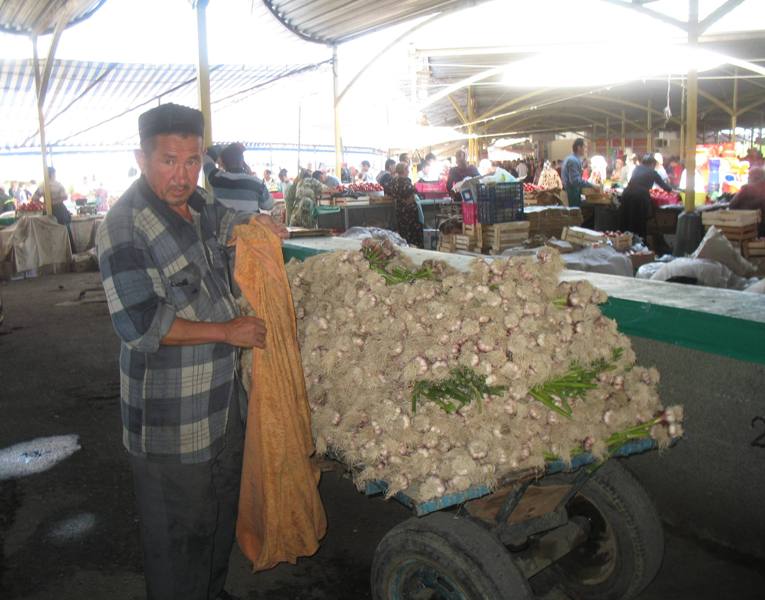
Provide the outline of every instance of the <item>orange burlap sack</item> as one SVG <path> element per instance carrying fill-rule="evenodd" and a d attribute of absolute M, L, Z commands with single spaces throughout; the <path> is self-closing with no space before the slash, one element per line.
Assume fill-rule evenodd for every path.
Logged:
<path fill-rule="evenodd" d="M 243 552 L 252 563 L 254 571 L 269 569 L 283 560 L 295 564 L 297 557 L 315 554 L 326 531 L 326 517 L 318 490 L 320 471 L 310 458 L 314 451 L 308 407 L 292 298 L 283 260 L 280 239 L 265 227 L 255 222 L 235 227 L 236 259 L 235 278 L 244 296 L 267 327 L 266 350 L 254 349 L 237 526 L 237 540 Z"/>

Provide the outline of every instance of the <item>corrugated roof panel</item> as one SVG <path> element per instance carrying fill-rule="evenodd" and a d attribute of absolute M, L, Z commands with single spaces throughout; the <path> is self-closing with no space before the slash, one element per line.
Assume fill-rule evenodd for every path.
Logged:
<path fill-rule="evenodd" d="M 193 106 L 197 104 L 196 66 L 92 62 L 84 61 L 56 61 L 53 67 L 45 109 L 47 141 L 50 146 L 131 143 L 137 136 L 136 120 L 139 113 L 160 102 L 177 102 Z M 3 122 L 0 131 L 0 148 L 12 149 L 33 147 L 40 143 L 36 133 L 38 122 L 32 60 L 0 60 L 0 113 Z M 315 65 L 298 64 L 274 67 L 243 65 L 213 65 L 210 73 L 212 101 L 220 106 L 223 100 L 238 93 L 247 98 L 255 87 Z"/>
<path fill-rule="evenodd" d="M 90 17 L 93 13 L 101 7 L 105 0 L 68 0 L 63 7 L 61 0 L 0 0 L 0 30 L 10 33 L 26 34 L 35 33 L 40 34 L 51 33 L 55 27 L 56 22 L 60 18 L 62 9 L 71 10 L 67 26 L 70 26 Z"/>
<path fill-rule="evenodd" d="M 412 19 L 429 14 L 457 10 L 478 4 L 482 0 L 314 0 L 310 2 L 303 0 L 263 0 L 264 3 L 285 26 L 302 38 L 315 42 L 331 44 L 341 43 L 371 32 L 399 24 Z"/>

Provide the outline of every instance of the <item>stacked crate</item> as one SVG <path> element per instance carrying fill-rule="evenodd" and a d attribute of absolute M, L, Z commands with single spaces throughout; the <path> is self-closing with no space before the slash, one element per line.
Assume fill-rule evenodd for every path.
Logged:
<path fill-rule="evenodd" d="M 501 254 L 504 250 L 522 245 L 529 238 L 529 229 L 530 225 L 528 221 L 517 221 L 513 222 L 503 223 L 482 226 L 482 249 L 493 255 Z"/>
<path fill-rule="evenodd" d="M 747 258 L 754 258 L 765 257 L 765 238 L 747 239 L 742 245 L 742 253 Z"/>
<path fill-rule="evenodd" d="M 706 211 L 702 213 L 702 224 L 707 228 L 713 226 L 717 227 L 729 241 L 734 242 L 741 243 L 757 238 L 757 228 L 761 218 L 760 210 L 719 210 L 717 211 Z"/>

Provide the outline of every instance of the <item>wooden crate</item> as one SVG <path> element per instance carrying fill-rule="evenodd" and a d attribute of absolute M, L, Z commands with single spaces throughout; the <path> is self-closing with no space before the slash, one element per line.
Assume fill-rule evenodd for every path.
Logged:
<path fill-rule="evenodd" d="M 528 221 L 513 222 L 490 225 L 484 225 L 482 231 L 482 248 L 497 254 L 508 248 L 521 245 L 528 239 L 530 226 Z"/>
<path fill-rule="evenodd" d="M 443 234 L 439 236 L 437 251 L 443 252 L 454 253 L 456 249 L 455 240 L 455 234 Z"/>
<path fill-rule="evenodd" d="M 611 242 L 614 249 L 618 251 L 624 251 L 629 249 L 632 245 L 632 240 L 633 236 L 629 233 L 621 233 L 614 235 L 607 235 L 607 237 Z"/>
<path fill-rule="evenodd" d="M 735 227 L 739 228 L 754 225 L 760 222 L 761 218 L 761 214 L 759 210 L 719 210 L 715 211 L 706 211 L 702 212 L 702 224 L 706 227 L 714 225 L 718 227 Z"/>
<path fill-rule="evenodd" d="M 744 241 L 757 238 L 757 233 L 758 229 L 756 224 L 739 227 L 716 226 L 730 242 L 742 242 Z"/>
<path fill-rule="evenodd" d="M 765 238 L 758 238 L 754 239 L 750 239 L 742 242 L 742 252 L 745 257 L 761 257 L 765 256 Z"/>
<path fill-rule="evenodd" d="M 475 224 L 471 225 L 463 224 L 463 234 L 472 237 L 476 239 L 480 239 L 482 232 L 482 224 Z"/>
<path fill-rule="evenodd" d="M 606 237 L 603 233 L 585 228 L 584 227 L 573 227 L 564 227 L 561 238 L 562 239 L 571 243 L 586 246 L 606 242 Z"/>
<path fill-rule="evenodd" d="M 457 234 L 454 236 L 455 242 L 455 250 L 460 250 L 473 252 L 476 249 L 475 238 L 467 235 L 461 234 Z"/>
<path fill-rule="evenodd" d="M 608 205 L 612 204 L 612 197 L 604 193 L 598 189 L 588 188 L 583 188 L 582 191 L 585 197 L 587 203 L 591 204 L 595 204 Z"/>

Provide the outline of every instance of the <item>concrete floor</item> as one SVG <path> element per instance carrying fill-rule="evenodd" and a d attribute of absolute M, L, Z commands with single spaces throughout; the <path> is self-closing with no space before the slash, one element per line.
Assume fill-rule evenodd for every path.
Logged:
<path fill-rule="evenodd" d="M 128 600 L 143 598 L 143 583 L 131 478 L 120 439 L 117 356 L 118 344 L 111 327 L 96 273 L 51 276 L 0 285 L 7 318 L 0 332 L 0 448 L 41 436 L 77 433 L 83 449 L 45 473 L 0 482 L 0 599 L 65 600 L 86 598 Z M 326 472 L 320 487 L 329 518 L 329 532 L 316 556 L 253 575 L 237 548 L 232 554 L 229 590 L 251 600 L 359 600 L 370 597 L 368 586 L 369 569 L 376 544 L 390 528 L 411 515 L 397 503 L 362 496 L 340 472 Z M 641 595 L 639 600 L 752 600 L 765 598 L 765 563 L 693 538 L 688 532 L 667 530 L 664 565 L 655 581 Z M 548 600 L 565 600 L 555 589 L 544 597 Z"/>

